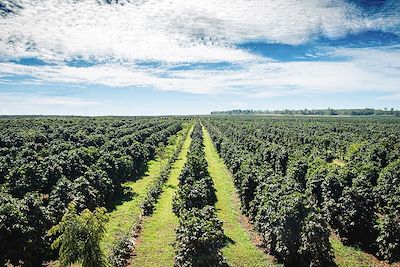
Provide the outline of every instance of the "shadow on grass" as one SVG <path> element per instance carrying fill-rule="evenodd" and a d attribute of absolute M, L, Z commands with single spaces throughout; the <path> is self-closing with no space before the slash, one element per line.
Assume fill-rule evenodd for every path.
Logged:
<path fill-rule="evenodd" d="M 137 195 L 137 193 L 132 192 L 130 187 L 124 186 L 123 186 L 121 190 L 114 195 L 113 199 L 107 207 L 106 207 L 108 212 L 111 212 L 115 210 L 117 206 L 121 205 L 122 204 L 127 201 L 129 201 L 136 197 Z"/>
<path fill-rule="evenodd" d="M 226 235 L 224 235 L 223 242 L 224 245 L 222 246 L 226 246 L 231 244 L 235 244 L 236 242 L 232 239 Z"/>
<path fill-rule="evenodd" d="M 149 167 L 149 163 L 150 161 L 145 164 L 144 165 L 138 172 L 138 174 L 132 177 L 130 177 L 124 180 L 127 181 L 132 181 L 134 182 L 141 179 L 148 173 Z"/>
<path fill-rule="evenodd" d="M 165 185 L 166 189 L 167 188 L 177 189 L 177 186 L 169 184 Z"/>
<path fill-rule="evenodd" d="M 116 207 L 124 203 L 124 202 L 132 200 L 133 198 L 137 196 L 137 194 L 131 191 L 131 188 L 127 186 L 122 185 L 120 190 L 117 191 L 114 195 L 111 201 L 106 207 L 107 211 L 110 212 L 115 211 Z M 132 177 L 121 179 L 122 182 L 126 182 L 128 181 L 135 182 L 141 179 L 146 176 L 149 170 L 149 160 L 147 163 L 143 165 L 141 169 L 138 172 L 138 174 Z"/>

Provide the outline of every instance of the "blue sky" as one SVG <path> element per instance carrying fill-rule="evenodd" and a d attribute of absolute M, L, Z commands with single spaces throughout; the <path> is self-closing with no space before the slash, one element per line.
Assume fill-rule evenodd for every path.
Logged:
<path fill-rule="evenodd" d="M 109 4 L 96 0 L 0 0 L 0 114 L 130 115 L 185 114 L 205 114 L 214 110 L 241 109 L 358 108 L 371 107 L 400 109 L 400 2 L 396 0 L 355 0 L 351 1 L 331 0 L 250 0 L 201 1 L 169 0 L 120 0 Z"/>

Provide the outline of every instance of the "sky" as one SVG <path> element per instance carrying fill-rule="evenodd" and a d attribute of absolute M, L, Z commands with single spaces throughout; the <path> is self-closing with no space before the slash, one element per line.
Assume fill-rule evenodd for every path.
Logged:
<path fill-rule="evenodd" d="M 400 0 L 193 0 L 0 0 L 0 114 L 113 115 L 206 114 L 215 110 L 242 109 L 258 109 L 367 108 L 400 108 Z"/>

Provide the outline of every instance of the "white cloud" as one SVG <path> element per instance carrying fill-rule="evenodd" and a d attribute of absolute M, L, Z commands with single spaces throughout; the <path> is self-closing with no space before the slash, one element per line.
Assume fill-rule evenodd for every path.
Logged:
<path fill-rule="evenodd" d="M 118 61 L 155 60 L 171 62 L 250 60 L 253 56 L 234 47 L 234 43 L 252 40 L 265 40 L 290 44 L 299 44 L 321 35 L 335 37 L 364 30 L 398 30 L 400 19 L 397 13 L 381 14 L 377 16 L 367 16 L 358 8 L 341 0 L 277 0 L 273 1 L 261 0 L 188 1 L 184 0 L 161 0 L 131 1 L 124 4 L 99 4 L 99 0 L 83 0 L 79 1 L 63 0 L 25 0 L 21 2 L 23 7 L 16 16 L 12 15 L 0 20 L 0 55 L 6 59 L 22 57 L 36 57 L 46 60 L 62 61 L 75 58 Z"/>
<path fill-rule="evenodd" d="M 289 95 L 310 95 L 327 93 L 362 92 L 369 91 L 395 93 L 399 91 L 400 77 L 400 52 L 384 51 L 373 49 L 347 49 L 342 51 L 335 51 L 339 55 L 349 57 L 349 60 L 341 62 L 312 62 L 280 62 L 265 60 L 253 60 L 239 63 L 237 69 L 187 69 L 170 71 L 171 66 L 180 66 L 169 64 L 151 68 L 139 68 L 133 65 L 125 64 L 107 64 L 81 68 L 63 65 L 53 66 L 25 66 L 13 63 L 0 63 L 0 78 L 11 77 L 18 75 L 28 75 L 34 78 L 28 78 L 29 83 L 42 83 L 51 82 L 55 83 L 96 84 L 117 87 L 148 87 L 166 91 L 177 91 L 190 93 L 211 94 L 229 93 L 251 98 L 268 98 Z M 13 83 L 12 79 L 8 79 L 8 83 Z M 16 82 L 21 84 L 21 79 Z"/>
<path fill-rule="evenodd" d="M 45 60 L 53 60 L 57 61 L 68 60 L 78 57 L 84 59 L 128 61 L 141 60 L 156 60 L 172 62 L 193 61 L 213 61 L 249 59 L 255 57 L 247 53 L 233 48 L 228 44 L 211 45 L 200 40 L 196 37 L 194 32 L 185 32 L 184 25 L 193 23 L 186 13 L 194 7 L 182 1 L 156 1 L 152 0 L 144 2 L 140 5 L 133 4 L 119 5 L 99 5 L 96 0 L 76 1 L 50 0 L 46 1 L 26 1 L 24 7 L 17 16 L 10 16 L 0 21 L 0 54 L 7 58 L 20 57 L 38 57 Z M 215 22 L 214 17 L 209 17 L 210 23 Z M 200 14 L 207 11 L 197 10 Z"/>
<path fill-rule="evenodd" d="M 243 0 L 205 1 L 169 0 L 128 1 L 124 4 L 99 4 L 99 0 L 21 0 L 22 9 L 16 14 L 0 18 L 0 61 L 0 83 L 54 83 L 95 84 L 118 87 L 152 87 L 160 90 L 207 94 L 218 94 L 227 93 L 241 95 L 247 98 L 265 98 L 301 94 L 315 94 L 327 92 L 368 91 L 380 90 L 389 94 L 398 92 L 400 81 L 400 50 L 356 49 L 336 49 L 331 54 L 348 58 L 341 62 L 278 62 L 257 56 L 236 47 L 236 43 L 258 40 L 291 44 L 301 44 L 320 36 L 337 37 L 366 30 L 386 30 L 399 33 L 400 23 L 400 5 L 391 3 L 390 12 L 367 16 L 363 10 L 342 0 Z M 238 69 L 199 69 L 170 71 L 170 67 L 199 62 L 224 62 L 237 65 Z M 35 57 L 55 64 L 43 66 L 27 66 L 8 62 L 22 57 Z M 28 101 L 46 104 L 57 103 L 71 106 L 90 103 L 72 99 L 46 99 L 42 98 Z M 94 66 L 76 67 L 67 66 L 63 61 L 77 59 L 97 62 Z M 162 62 L 152 67 L 138 64 L 144 61 Z M 32 79 L 13 81 L 15 76 L 31 76 Z"/>

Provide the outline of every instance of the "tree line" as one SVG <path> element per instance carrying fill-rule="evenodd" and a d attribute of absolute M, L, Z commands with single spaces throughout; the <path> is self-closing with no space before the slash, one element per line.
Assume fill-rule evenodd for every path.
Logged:
<path fill-rule="evenodd" d="M 292 110 L 288 109 L 280 110 L 257 110 L 247 109 L 245 110 L 239 109 L 223 111 L 212 111 L 210 115 L 310 115 L 341 116 L 395 116 L 400 117 L 400 111 L 393 108 L 377 109 L 370 108 L 358 109 L 336 109 L 328 108 L 326 109 L 308 109 Z"/>

